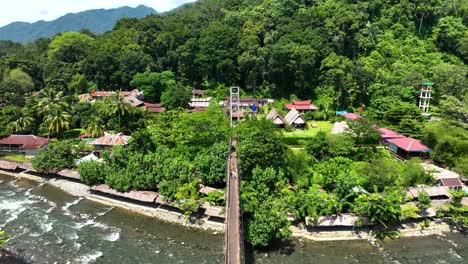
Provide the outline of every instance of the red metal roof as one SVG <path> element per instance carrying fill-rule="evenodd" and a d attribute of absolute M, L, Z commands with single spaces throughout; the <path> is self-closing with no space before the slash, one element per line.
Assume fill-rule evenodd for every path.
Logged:
<path fill-rule="evenodd" d="M 378 130 L 381 134 L 381 138 L 385 139 L 396 138 L 401 138 L 406 137 L 392 130 L 385 128 L 379 128 Z"/>
<path fill-rule="evenodd" d="M 46 144 L 50 141 L 49 139 L 32 135 L 10 135 L 10 136 L 0 139 L 0 145 L 19 145 L 21 149 L 36 149 L 41 147 Z"/>
<path fill-rule="evenodd" d="M 122 133 L 114 134 L 112 134 L 105 132 L 106 133 L 102 136 L 89 142 L 88 144 L 95 145 L 127 145 L 129 140 L 130 136 L 127 136 Z"/>
<path fill-rule="evenodd" d="M 448 187 L 459 186 L 463 186 L 463 184 L 460 180 L 459 178 L 441 178 L 440 181 L 443 185 Z"/>
<path fill-rule="evenodd" d="M 293 101 L 293 105 L 309 105 L 311 104 L 311 100 L 307 100 L 301 101 L 293 100 L 292 103 Z"/>
<path fill-rule="evenodd" d="M 429 148 L 420 142 L 420 141 L 413 138 L 407 137 L 401 137 L 403 138 L 398 138 L 388 139 L 388 142 L 393 144 L 397 146 L 397 147 L 409 152 L 426 152 L 430 151 L 430 148 Z"/>
<path fill-rule="evenodd" d="M 362 117 L 358 114 L 352 113 L 348 113 L 340 115 L 344 117 L 347 119 L 356 120 L 354 119 L 360 118 Z"/>

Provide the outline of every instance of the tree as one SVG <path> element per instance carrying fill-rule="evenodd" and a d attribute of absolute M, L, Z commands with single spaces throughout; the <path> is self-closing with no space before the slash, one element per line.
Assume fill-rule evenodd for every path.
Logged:
<path fill-rule="evenodd" d="M 201 178 L 203 183 L 207 185 L 214 186 L 223 186 L 226 181 L 226 172 L 227 160 L 228 148 L 227 143 L 223 142 L 212 145 L 214 146 L 208 148 L 197 155 L 194 160 L 194 164 L 197 176 Z"/>
<path fill-rule="evenodd" d="M 99 137 L 103 135 L 105 130 L 105 128 L 103 124 L 100 122 L 102 122 L 101 119 L 96 116 L 93 115 L 86 121 L 83 127 L 85 131 L 89 136 L 94 137 Z"/>
<path fill-rule="evenodd" d="M 358 214 L 362 217 L 368 217 L 372 223 L 376 223 L 382 226 L 386 229 L 388 228 L 389 224 L 393 224 L 398 223 L 402 215 L 402 211 L 401 206 L 404 200 L 404 193 L 399 189 L 395 189 L 387 188 L 383 194 L 374 193 L 372 194 L 360 194 L 356 199 L 353 207 L 353 211 Z"/>
<path fill-rule="evenodd" d="M 157 103 L 161 101 L 161 96 L 164 90 L 165 90 L 171 85 L 175 83 L 174 74 L 170 71 L 165 71 L 161 73 L 151 72 L 147 69 L 144 73 L 137 73 L 132 79 L 130 83 L 131 87 L 136 87 L 144 92 L 145 100 L 152 103 Z"/>
<path fill-rule="evenodd" d="M 171 83 L 166 90 L 162 93 L 161 98 L 161 102 L 166 108 L 170 110 L 180 108 L 187 108 L 189 102 L 191 98 L 191 89 L 178 83 Z"/>
<path fill-rule="evenodd" d="M 134 110 L 132 106 L 127 102 L 125 100 L 120 94 L 120 92 L 116 92 L 116 93 L 109 97 L 108 101 L 106 101 L 107 105 L 107 112 L 108 116 L 111 116 L 118 115 L 118 119 L 119 129 L 121 129 L 122 125 L 121 121 L 122 117 L 130 113 Z"/>
<path fill-rule="evenodd" d="M 33 130 L 35 125 L 35 121 L 33 117 L 21 115 L 22 116 L 18 117 L 15 121 L 13 121 L 8 125 L 10 129 L 16 133 L 23 132 L 28 132 Z"/>
<path fill-rule="evenodd" d="M 82 162 L 78 165 L 77 170 L 80 175 L 80 180 L 84 183 L 91 186 L 99 183 L 103 183 L 105 179 L 105 166 L 102 162 L 91 160 L 90 161 L 86 161 Z"/>
<path fill-rule="evenodd" d="M 56 135 L 59 137 L 63 136 L 63 133 L 70 128 L 71 120 L 71 115 L 67 112 L 63 110 L 59 109 L 52 109 L 45 117 L 44 121 L 48 128 L 49 134 Z"/>
<path fill-rule="evenodd" d="M 77 74 L 73 76 L 71 81 L 68 85 L 68 90 L 69 94 L 82 94 L 88 92 L 89 83 L 88 82 L 85 75 L 83 74 Z"/>
<path fill-rule="evenodd" d="M 432 203 L 430 198 L 427 192 L 423 190 L 422 190 L 418 192 L 418 198 L 416 203 L 418 207 L 422 210 L 426 210 L 430 208 Z"/>
<path fill-rule="evenodd" d="M 45 148 L 41 150 L 35 157 L 33 161 L 33 166 L 38 172 L 43 173 L 56 173 L 63 169 L 68 168 L 73 168 L 75 165 L 75 161 L 78 157 L 78 150 L 76 145 L 71 141 L 54 141 Z"/>

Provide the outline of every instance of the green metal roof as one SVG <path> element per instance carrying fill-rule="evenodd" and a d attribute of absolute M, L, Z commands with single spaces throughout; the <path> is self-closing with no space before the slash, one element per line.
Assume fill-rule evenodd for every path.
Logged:
<path fill-rule="evenodd" d="M 421 85 L 427 86 L 431 86 L 434 84 L 430 82 L 422 82 Z"/>

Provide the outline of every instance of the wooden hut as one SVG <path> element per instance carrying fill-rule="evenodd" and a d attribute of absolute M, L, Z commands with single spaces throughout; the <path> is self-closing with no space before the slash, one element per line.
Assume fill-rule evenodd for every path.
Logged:
<path fill-rule="evenodd" d="M 307 124 L 306 121 L 299 112 L 295 109 L 291 109 L 284 119 L 285 119 L 286 123 L 298 129 L 303 129 L 305 128 Z"/>
<path fill-rule="evenodd" d="M 266 118 L 267 120 L 271 120 L 276 126 L 280 127 L 284 127 L 286 122 L 285 121 L 283 117 L 273 108 L 267 115 Z"/>

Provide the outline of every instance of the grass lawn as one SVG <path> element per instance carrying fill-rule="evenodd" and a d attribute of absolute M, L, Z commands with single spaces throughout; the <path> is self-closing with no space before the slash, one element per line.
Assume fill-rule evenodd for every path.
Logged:
<path fill-rule="evenodd" d="M 328 121 L 309 121 L 307 125 L 309 129 L 301 130 L 297 130 L 290 132 L 285 132 L 284 135 L 286 137 L 313 137 L 318 134 L 318 132 L 322 131 L 328 134 L 331 133 L 331 130 L 333 126 L 333 123 Z M 318 128 L 313 128 L 311 124 L 316 124 Z"/>
<path fill-rule="evenodd" d="M 75 139 L 79 137 L 80 135 L 84 133 L 84 129 L 78 128 L 70 130 L 69 130 L 64 133 L 64 138 L 67 139 Z"/>
<path fill-rule="evenodd" d="M 0 158 L 7 160 L 19 162 L 32 162 L 32 158 L 28 158 L 23 154 L 0 154 Z"/>
<path fill-rule="evenodd" d="M 330 134 L 333 126 L 333 123 L 328 121 L 310 121 L 307 123 L 308 129 L 302 130 L 296 130 L 291 132 L 287 132 L 283 133 L 283 142 L 289 145 L 300 145 L 299 142 L 301 140 L 306 140 L 315 136 L 321 131 L 326 132 L 324 133 Z M 313 129 L 312 124 L 316 124 L 317 126 L 318 127 L 314 128 Z"/>

